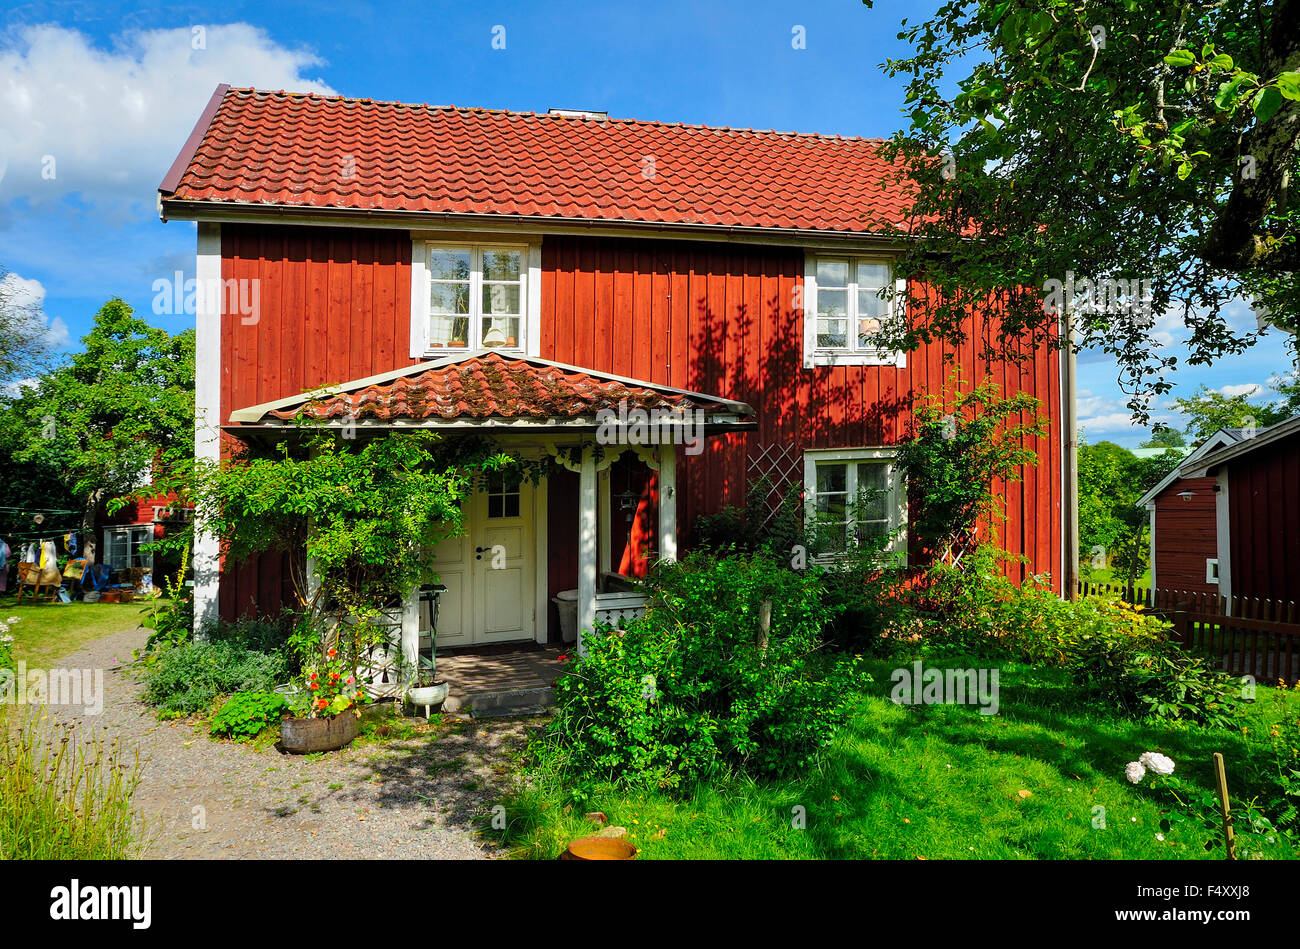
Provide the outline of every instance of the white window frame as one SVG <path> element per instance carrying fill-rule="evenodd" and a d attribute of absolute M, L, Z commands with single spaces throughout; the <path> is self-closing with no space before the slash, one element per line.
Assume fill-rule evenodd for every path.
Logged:
<path fill-rule="evenodd" d="M 817 515 L 816 496 L 817 481 L 816 477 L 817 465 L 825 463 L 841 463 L 847 465 L 846 488 L 850 497 L 857 494 L 857 464 L 863 462 L 883 463 L 887 465 L 887 483 L 890 496 L 887 502 L 889 541 L 886 551 L 902 566 L 907 563 L 908 521 L 907 494 L 905 482 L 896 464 L 897 448 L 888 446 L 858 448 L 805 450 L 804 455 L 804 490 L 806 523 L 812 523 Z M 818 558 L 819 562 L 834 562 L 838 557 L 833 552 Z"/>
<path fill-rule="evenodd" d="M 893 260 L 887 255 L 808 250 L 805 254 L 805 265 L 803 295 L 804 355 L 803 368 L 841 365 L 906 367 L 906 353 L 873 348 L 859 349 L 856 344 L 858 294 L 857 263 L 883 264 L 892 268 Z M 845 260 L 850 266 L 847 297 L 848 307 L 846 314 L 850 330 L 848 338 L 852 345 L 842 348 L 819 348 L 817 344 L 817 283 L 816 274 L 818 260 Z M 888 319 L 896 319 L 906 291 L 906 280 L 896 278 Z"/>
<path fill-rule="evenodd" d="M 132 554 L 138 552 L 139 547 L 154 541 L 154 530 L 151 524 L 110 525 L 103 529 L 103 549 L 100 561 L 114 570 L 129 569 L 131 565 Z M 119 567 L 109 560 L 112 547 L 110 536 L 125 535 L 128 539 L 126 563 L 125 567 Z M 146 556 L 148 561 L 146 565 L 152 574 L 155 556 L 151 553 Z M 143 535 L 142 539 L 134 539 L 138 535 Z"/>
<path fill-rule="evenodd" d="M 462 355 L 473 352 L 491 351 L 517 355 L 536 356 L 540 354 L 541 243 L 539 238 L 499 239 L 484 239 L 471 235 L 457 233 L 432 236 L 426 234 L 412 237 L 410 355 L 417 359 L 435 359 Z M 470 335 L 466 348 L 431 346 L 431 278 L 428 266 L 429 252 L 436 247 L 471 248 L 470 303 Z M 479 343 L 482 330 L 482 257 L 484 249 L 514 249 L 522 251 L 521 274 L 520 328 L 523 335 L 522 345 L 514 347 L 490 347 L 485 350 Z"/>

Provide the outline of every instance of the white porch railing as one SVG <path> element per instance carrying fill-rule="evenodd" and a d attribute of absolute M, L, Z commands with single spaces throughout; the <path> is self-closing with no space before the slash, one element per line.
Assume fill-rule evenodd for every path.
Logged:
<path fill-rule="evenodd" d="M 647 597 L 638 593 L 626 592 L 596 593 L 596 608 L 595 612 L 596 622 L 607 624 L 611 627 L 618 628 L 643 614 Z"/>

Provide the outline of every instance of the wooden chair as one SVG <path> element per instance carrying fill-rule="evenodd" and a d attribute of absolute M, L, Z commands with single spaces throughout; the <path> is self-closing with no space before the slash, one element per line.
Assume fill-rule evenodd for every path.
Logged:
<path fill-rule="evenodd" d="M 18 590 L 16 600 L 21 601 L 25 587 L 31 587 L 33 602 L 41 595 L 41 587 L 49 585 L 52 589 L 50 603 L 56 602 L 62 583 L 62 575 L 56 564 L 41 570 L 38 564 L 34 562 L 25 562 L 18 565 Z"/>

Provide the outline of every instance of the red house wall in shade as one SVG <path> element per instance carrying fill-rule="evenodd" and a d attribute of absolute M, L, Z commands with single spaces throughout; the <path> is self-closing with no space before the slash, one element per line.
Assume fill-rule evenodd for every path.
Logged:
<path fill-rule="evenodd" d="M 1300 434 L 1294 434 L 1249 452 L 1229 462 L 1228 479 L 1232 592 L 1234 596 L 1278 599 L 1288 601 L 1300 600 Z"/>
<path fill-rule="evenodd" d="M 1220 593 L 1220 585 L 1206 583 L 1206 559 L 1217 559 L 1216 498 L 1216 477 L 1176 479 L 1155 500 L 1155 530 L 1156 536 L 1155 569 L 1156 583 L 1160 589 L 1210 593 Z M 1186 501 L 1178 495 L 1191 491 L 1191 497 Z"/>

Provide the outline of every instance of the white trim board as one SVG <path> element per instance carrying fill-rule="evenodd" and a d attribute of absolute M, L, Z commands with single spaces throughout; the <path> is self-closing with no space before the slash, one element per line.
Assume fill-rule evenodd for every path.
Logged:
<path fill-rule="evenodd" d="M 1154 502 L 1160 494 L 1176 481 L 1191 476 L 1182 472 L 1191 464 L 1221 446 L 1231 445 L 1241 440 L 1225 429 L 1220 429 L 1207 438 L 1205 442 L 1187 456 L 1171 471 L 1136 502 L 1136 506 L 1146 506 Z"/>
<path fill-rule="evenodd" d="M 220 294 L 196 293 L 195 386 L 195 459 L 219 462 L 221 450 L 220 385 L 222 368 Z M 219 540 L 204 525 L 205 518 L 196 510 L 192 559 L 194 578 L 194 615 L 196 632 L 217 619 L 220 576 Z M 218 285 L 221 277 L 221 229 L 219 224 L 199 223 L 197 227 L 196 286 L 201 287 Z"/>

